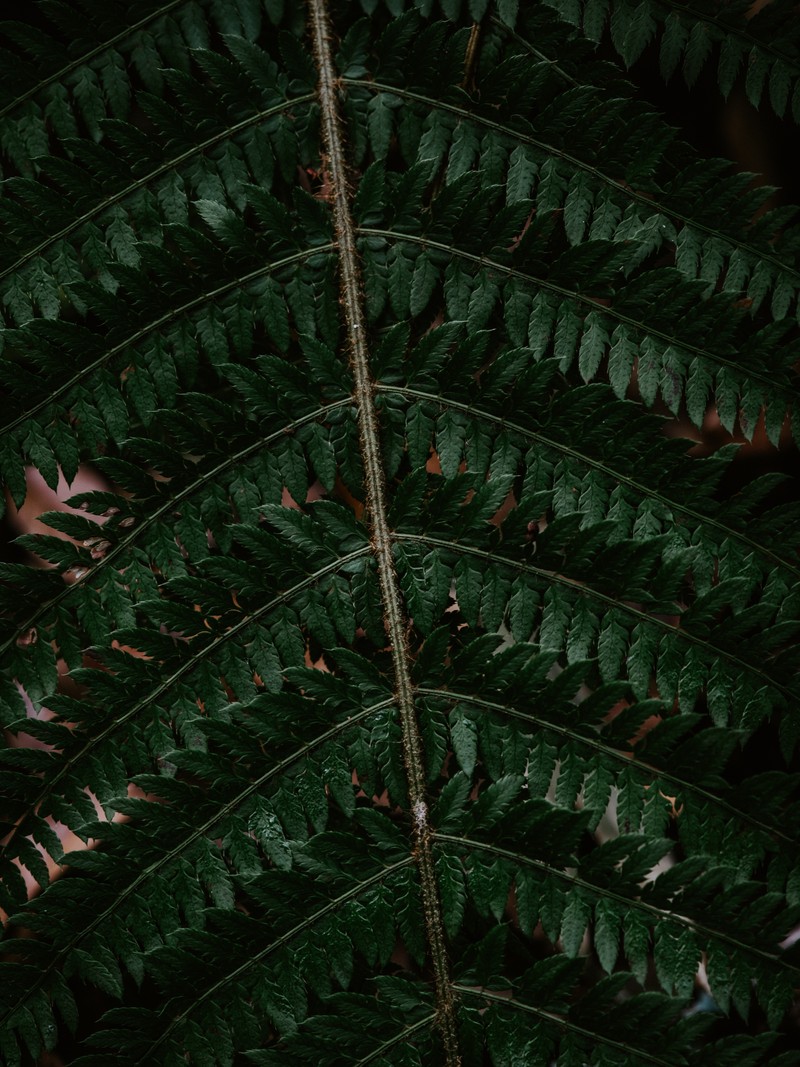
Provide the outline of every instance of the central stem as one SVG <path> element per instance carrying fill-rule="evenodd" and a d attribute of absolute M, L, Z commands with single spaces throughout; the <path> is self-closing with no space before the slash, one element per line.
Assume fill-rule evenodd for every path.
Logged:
<path fill-rule="evenodd" d="M 339 251 L 339 280 L 358 419 L 360 444 L 365 474 L 366 509 L 373 552 L 376 559 L 384 613 L 384 623 L 392 655 L 396 699 L 400 714 L 404 759 L 411 810 L 414 854 L 420 878 L 427 942 L 433 969 L 437 1019 L 443 1041 L 446 1067 L 459 1067 L 455 1002 L 449 978 L 443 921 L 435 877 L 432 834 L 425 795 L 425 780 L 420 733 L 414 704 L 409 653 L 406 640 L 407 622 L 392 553 L 374 384 L 370 371 L 361 271 L 347 189 L 347 173 L 326 0 L 309 0 L 310 26 L 317 71 L 323 147 L 326 155 L 333 194 L 334 229 Z"/>

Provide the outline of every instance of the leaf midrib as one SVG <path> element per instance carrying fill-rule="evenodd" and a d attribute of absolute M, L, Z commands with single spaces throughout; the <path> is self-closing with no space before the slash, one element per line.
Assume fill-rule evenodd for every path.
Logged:
<path fill-rule="evenodd" d="M 338 250 L 338 272 L 346 348 L 353 381 L 359 431 L 359 449 L 364 472 L 367 523 L 380 586 L 384 627 L 391 653 L 394 689 L 399 713 L 404 770 L 412 818 L 410 844 L 420 883 L 420 899 L 426 945 L 430 960 L 437 1018 L 445 1067 L 461 1067 L 455 1002 L 451 990 L 445 931 L 435 872 L 427 800 L 421 729 L 414 703 L 411 659 L 406 636 L 410 622 L 393 557 L 384 464 L 369 345 L 362 268 L 352 210 L 339 83 L 332 50 L 333 26 L 327 0 L 308 0 L 308 27 L 318 81 L 317 87 L 325 167 L 330 179 L 333 221 Z"/>
<path fill-rule="evenodd" d="M 800 65 L 796 57 L 792 57 L 778 49 L 770 42 L 766 42 L 734 23 L 726 23 L 708 12 L 692 11 L 687 5 L 678 3 L 674 0 L 656 0 L 661 4 L 683 14 L 696 21 L 711 24 L 719 27 L 723 35 L 734 35 L 748 42 L 750 46 L 769 53 L 795 70 L 796 74 L 800 73 Z M 720 44 L 718 40 L 713 44 Z"/>

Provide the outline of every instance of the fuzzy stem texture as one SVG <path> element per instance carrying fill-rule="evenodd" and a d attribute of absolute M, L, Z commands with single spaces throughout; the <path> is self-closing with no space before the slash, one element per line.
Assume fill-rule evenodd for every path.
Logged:
<path fill-rule="evenodd" d="M 396 698 L 400 715 L 415 856 L 420 879 L 427 940 L 433 973 L 437 1020 L 443 1043 L 446 1067 L 459 1067 L 461 1060 L 458 1048 L 455 1001 L 450 980 L 441 907 L 435 877 L 432 828 L 429 823 L 420 732 L 415 709 L 406 634 L 408 624 L 393 558 L 374 386 L 370 370 L 360 262 L 347 188 L 347 170 L 326 0 L 309 0 L 309 15 L 314 57 L 317 68 L 322 140 L 331 182 L 334 230 L 338 245 L 340 290 L 358 417 L 360 444 L 365 473 L 366 511 L 373 551 L 376 559 L 384 611 L 384 623 L 392 655 Z"/>

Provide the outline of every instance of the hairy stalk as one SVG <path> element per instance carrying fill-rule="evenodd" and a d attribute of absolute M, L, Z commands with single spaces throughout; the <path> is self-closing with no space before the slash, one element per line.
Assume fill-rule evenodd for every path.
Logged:
<path fill-rule="evenodd" d="M 442 1035 L 446 1067 L 458 1067 L 461 1061 L 458 1050 L 454 996 L 451 991 L 443 921 L 435 879 L 432 830 L 428 820 L 421 738 L 414 705 L 406 635 L 407 623 L 392 553 L 374 386 L 370 371 L 360 264 L 347 190 L 347 172 L 326 0 L 309 0 L 310 24 L 314 56 L 317 67 L 322 139 L 333 191 L 334 229 L 339 248 L 339 272 L 341 300 L 346 326 L 349 355 L 354 378 L 354 396 L 357 406 L 361 450 L 365 473 L 366 505 L 372 548 L 376 558 L 384 610 L 384 621 L 392 655 L 397 703 L 399 708 L 413 829 L 414 851 L 420 878 L 428 946 L 432 962 L 438 1025 Z"/>

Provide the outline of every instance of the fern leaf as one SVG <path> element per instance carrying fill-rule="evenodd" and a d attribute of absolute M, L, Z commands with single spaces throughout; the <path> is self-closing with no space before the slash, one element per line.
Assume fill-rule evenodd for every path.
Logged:
<path fill-rule="evenodd" d="M 623 72 L 655 47 L 663 73 L 693 82 L 710 62 L 726 95 L 742 67 L 749 99 L 788 111 L 798 74 L 790 9 L 776 1 L 747 19 L 743 8 L 653 0 L 454 0 L 377 3 L 45 0 L 3 27 L 0 372 L 8 399 L 0 428 L 0 473 L 13 545 L 0 566 L 2 773 L 0 1060 L 21 1067 L 53 1054 L 81 1066 L 260 1065 L 676 1064 L 794 1064 L 800 852 L 797 830 L 799 567 L 791 481 L 771 474 L 732 489 L 734 447 L 700 460 L 665 430 L 717 413 L 723 433 L 783 444 L 797 408 L 797 236 L 794 210 L 763 211 L 768 192 L 721 161 L 700 159 L 628 85 Z M 622 65 L 597 60 L 596 45 L 607 31 Z"/>

